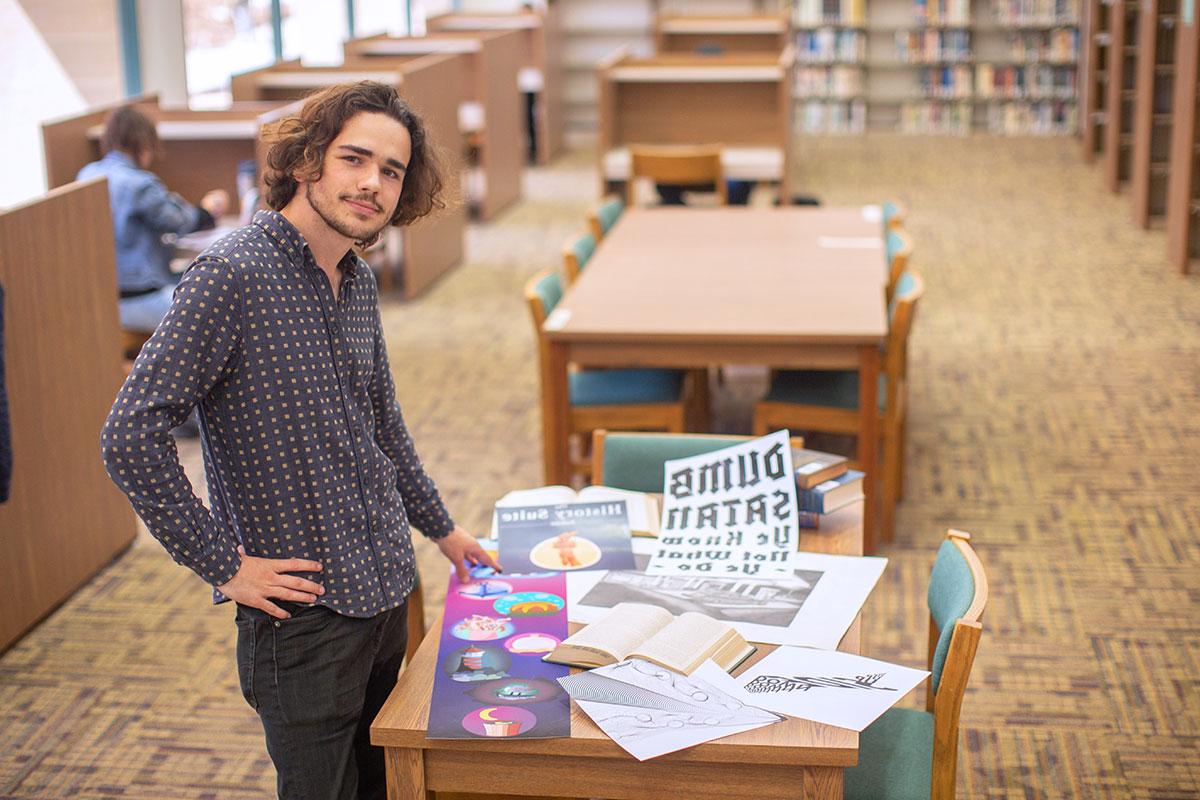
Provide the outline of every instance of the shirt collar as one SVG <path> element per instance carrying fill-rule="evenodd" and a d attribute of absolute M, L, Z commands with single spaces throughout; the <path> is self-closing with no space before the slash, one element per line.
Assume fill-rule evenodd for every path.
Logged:
<path fill-rule="evenodd" d="M 280 212 L 273 210 L 260 210 L 255 212 L 252 222 L 271 236 L 284 250 L 294 263 L 303 264 L 310 262 L 316 267 L 308 245 L 300 231 L 285 217 Z M 348 250 L 339 262 L 338 267 L 346 279 L 353 276 L 356 270 L 358 259 L 352 250 Z"/>
<path fill-rule="evenodd" d="M 107 161 L 120 163 L 135 168 L 139 168 L 130 155 L 118 150 L 110 150 L 104 155 L 102 160 Z"/>

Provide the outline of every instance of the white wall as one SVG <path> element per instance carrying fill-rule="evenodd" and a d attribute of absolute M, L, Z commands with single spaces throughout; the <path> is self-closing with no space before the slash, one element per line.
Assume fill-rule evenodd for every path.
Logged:
<path fill-rule="evenodd" d="M 143 93 L 158 93 L 162 105 L 170 106 L 186 106 L 188 101 L 186 76 L 182 4 L 178 2 L 165 2 L 161 0 L 138 0 L 137 5 L 140 56 Z"/>

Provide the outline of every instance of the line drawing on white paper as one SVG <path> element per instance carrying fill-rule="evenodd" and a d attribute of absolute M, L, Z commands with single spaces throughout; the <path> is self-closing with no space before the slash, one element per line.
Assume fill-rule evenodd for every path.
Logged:
<path fill-rule="evenodd" d="M 897 688 L 874 685 L 886 676 L 884 672 L 850 677 L 831 677 L 758 675 L 743 688 L 750 693 L 769 693 L 778 692 L 807 691 L 818 688 L 878 690 L 896 692 Z"/>

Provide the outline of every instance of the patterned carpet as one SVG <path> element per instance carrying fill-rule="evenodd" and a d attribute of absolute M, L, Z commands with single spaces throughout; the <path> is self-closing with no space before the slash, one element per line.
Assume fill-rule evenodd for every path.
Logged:
<path fill-rule="evenodd" d="M 928 282 L 912 341 L 909 479 L 888 570 L 865 610 L 865 653 L 915 666 L 924 658 L 924 591 L 934 550 L 948 525 L 972 532 L 991 581 L 992 599 L 962 721 L 958 794 L 968 798 L 1197 798 L 1200 789 L 1200 279 L 1180 277 L 1166 265 L 1164 235 L 1133 229 L 1127 199 L 1103 192 L 1099 172 L 1082 164 L 1074 141 L 875 136 L 802 141 L 798 187 L 834 206 L 897 197 L 909 203 L 916 264 Z M 230 608 L 210 609 L 204 585 L 145 537 L 0 660 L 0 798 L 265 798 L 274 782 L 256 718 L 237 693 Z M 579 152 L 528 176 L 526 200 L 494 223 L 471 231 L 469 261 L 418 302 L 388 305 L 384 314 L 401 401 L 422 454 L 459 521 L 478 531 L 486 525 L 491 502 L 506 490 L 540 484 L 539 420 L 532 332 L 519 291 L 528 274 L 555 263 L 560 242 L 581 223 L 595 188 L 589 153 Z M 744 425 L 752 378 L 720 400 L 722 429 Z M 445 572 L 434 547 L 423 546 L 420 559 L 433 606 Z M 185 448 L 194 476 L 198 448 Z"/>

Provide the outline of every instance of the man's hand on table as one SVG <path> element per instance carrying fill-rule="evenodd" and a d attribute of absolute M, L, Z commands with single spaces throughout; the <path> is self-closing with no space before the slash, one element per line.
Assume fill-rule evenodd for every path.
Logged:
<path fill-rule="evenodd" d="M 444 556 L 454 565 L 460 583 L 467 583 L 471 580 L 467 564 L 473 566 L 484 564 L 501 573 L 501 566 L 479 543 L 477 539 L 464 529 L 456 526 L 451 533 L 435 542 Z"/>

